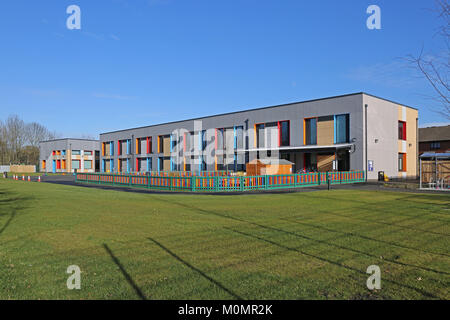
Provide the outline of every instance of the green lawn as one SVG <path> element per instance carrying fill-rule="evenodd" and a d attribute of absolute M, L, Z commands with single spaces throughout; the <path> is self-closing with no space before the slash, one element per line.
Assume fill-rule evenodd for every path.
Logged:
<path fill-rule="evenodd" d="M 450 196 L 408 193 L 337 190 L 285 194 L 225 195 L 144 194 L 0 179 L 0 299 L 251 299 L 450 299 Z M 381 291 L 369 291 L 366 286 L 368 265 L 378 265 L 381 269 Z M 67 290 L 68 265 L 78 265 L 81 269 L 81 290 Z"/>

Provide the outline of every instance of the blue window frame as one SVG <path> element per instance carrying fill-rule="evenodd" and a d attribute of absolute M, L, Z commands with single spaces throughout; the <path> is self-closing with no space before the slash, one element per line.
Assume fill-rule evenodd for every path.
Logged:
<path fill-rule="evenodd" d="M 343 114 L 341 115 L 335 115 L 334 118 L 334 143 L 338 144 L 343 143 L 348 143 L 349 141 L 349 114 Z"/>

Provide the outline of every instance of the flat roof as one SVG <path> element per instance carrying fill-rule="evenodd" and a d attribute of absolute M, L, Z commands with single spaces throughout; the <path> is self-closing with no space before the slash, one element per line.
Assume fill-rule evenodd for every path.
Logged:
<path fill-rule="evenodd" d="M 262 110 L 265 109 L 281 107 L 286 106 L 297 104 L 307 103 L 325 100 L 345 97 L 357 95 L 365 95 L 369 96 L 389 102 L 403 106 L 413 109 L 418 110 L 417 108 L 412 107 L 390 100 L 383 98 L 370 94 L 363 92 L 356 92 L 358 93 L 353 93 L 328 97 L 294 102 L 284 104 L 255 108 L 231 112 L 212 115 L 207 116 L 174 121 L 144 126 L 118 130 L 101 133 L 99 134 L 101 135 L 115 133 L 125 131 L 140 129 L 158 126 L 163 125 L 172 124 L 181 122 L 190 121 L 209 118 L 214 117 L 234 114 L 252 111 Z"/>
<path fill-rule="evenodd" d="M 39 141 L 39 143 L 50 142 L 66 140 L 72 140 L 87 141 L 100 142 L 100 140 L 85 139 L 79 138 L 59 138 L 57 139 L 53 139 L 49 140 Z"/>

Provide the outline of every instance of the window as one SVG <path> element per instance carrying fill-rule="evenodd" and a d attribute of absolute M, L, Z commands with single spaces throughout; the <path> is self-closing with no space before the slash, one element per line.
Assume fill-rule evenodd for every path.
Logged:
<path fill-rule="evenodd" d="M 256 124 L 255 127 L 255 137 L 256 147 L 259 148 L 264 148 L 265 146 L 265 124 Z"/>
<path fill-rule="evenodd" d="M 147 152 L 145 153 L 149 154 L 152 153 L 152 137 L 147 137 L 146 140 L 146 148 Z"/>
<path fill-rule="evenodd" d="M 441 148 L 440 143 L 441 142 L 431 142 L 430 147 L 432 149 L 439 149 Z"/>
<path fill-rule="evenodd" d="M 85 155 L 92 155 L 92 151 L 86 151 L 85 149 L 84 154 Z"/>
<path fill-rule="evenodd" d="M 304 144 L 307 145 L 313 145 L 317 144 L 317 118 L 311 118 L 309 119 L 304 119 Z"/>
<path fill-rule="evenodd" d="M 72 160 L 72 169 L 80 169 L 80 160 Z"/>
<path fill-rule="evenodd" d="M 72 155 L 80 155 L 80 153 L 81 155 L 80 150 L 73 150 L 72 153 Z"/>
<path fill-rule="evenodd" d="M 224 129 L 222 128 L 217 128 L 215 134 L 215 149 L 218 150 L 223 150 L 224 148 Z"/>
<path fill-rule="evenodd" d="M 279 136 L 279 146 L 289 146 L 290 144 L 290 122 L 288 121 L 280 121 L 282 122 L 278 122 Z"/>
<path fill-rule="evenodd" d="M 146 161 L 147 161 L 147 170 L 148 172 L 152 171 L 152 158 L 150 157 L 148 157 Z"/>
<path fill-rule="evenodd" d="M 84 162 L 84 168 L 87 169 L 92 169 L 92 162 L 91 160 L 87 160 L 85 161 Z"/>
<path fill-rule="evenodd" d="M 335 118 L 335 142 L 336 144 L 343 143 L 348 143 L 349 141 L 349 114 L 345 114 L 343 115 L 336 115 Z"/>
<path fill-rule="evenodd" d="M 162 136 L 158 136 L 158 153 L 164 153 L 164 137 Z"/>
<path fill-rule="evenodd" d="M 52 152 L 53 157 L 54 156 L 56 155 L 56 151 L 54 149 Z"/>
<path fill-rule="evenodd" d="M 401 172 L 406 172 L 406 153 L 399 153 L 398 156 L 398 170 Z"/>
<path fill-rule="evenodd" d="M 176 134 L 171 134 L 170 137 L 170 152 L 174 152 L 176 149 L 178 145 L 178 135 Z"/>
<path fill-rule="evenodd" d="M 199 156 L 199 170 L 202 171 L 206 171 L 207 169 L 206 160 L 205 162 L 205 157 L 201 156 Z"/>
<path fill-rule="evenodd" d="M 206 149 L 207 143 L 206 130 L 202 130 L 201 133 L 201 150 L 204 151 Z"/>
<path fill-rule="evenodd" d="M 234 149 L 242 149 L 244 145 L 243 142 L 243 126 L 236 126 L 235 129 L 235 136 L 234 145 Z"/>
<path fill-rule="evenodd" d="M 42 168 L 40 169 L 46 169 L 46 160 L 42 160 Z"/>
<path fill-rule="evenodd" d="M 122 155 L 122 142 L 123 141 L 119 140 L 118 139 L 117 146 L 118 155 Z"/>
<path fill-rule="evenodd" d="M 401 140 L 406 140 L 406 122 L 402 121 L 399 121 L 398 124 L 398 139 Z"/>
<path fill-rule="evenodd" d="M 127 153 L 128 155 L 131 154 L 131 139 L 127 139 L 126 141 L 127 145 Z"/>

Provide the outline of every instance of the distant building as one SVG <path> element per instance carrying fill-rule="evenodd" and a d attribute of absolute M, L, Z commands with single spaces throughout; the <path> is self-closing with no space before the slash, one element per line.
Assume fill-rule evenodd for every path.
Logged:
<path fill-rule="evenodd" d="M 346 95 L 227 113 L 217 115 L 115 131 L 100 134 L 101 148 L 101 172 L 121 173 L 155 171 L 213 171 L 217 170 L 246 171 L 246 165 L 256 159 L 274 158 L 292 161 L 292 171 L 367 171 L 368 179 L 377 179 L 380 170 L 390 177 L 416 177 L 418 158 L 418 110 L 398 103 L 364 93 Z"/>
<path fill-rule="evenodd" d="M 99 171 L 100 147 L 100 143 L 98 140 L 78 139 L 65 138 L 63 139 L 58 139 L 39 142 L 40 156 L 40 172 L 59 173 L 70 173 L 75 171 L 80 172 L 95 172 Z"/>
<path fill-rule="evenodd" d="M 444 126 L 421 128 L 419 130 L 419 153 L 422 154 L 426 152 L 430 152 L 441 153 L 450 152 L 450 125 Z"/>

